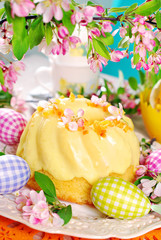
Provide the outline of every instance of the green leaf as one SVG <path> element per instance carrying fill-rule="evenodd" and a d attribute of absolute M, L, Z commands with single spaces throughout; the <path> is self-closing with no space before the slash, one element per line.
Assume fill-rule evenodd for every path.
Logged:
<path fill-rule="evenodd" d="M 70 35 L 72 35 L 73 32 L 75 28 L 75 24 L 74 26 L 71 22 L 71 16 L 73 13 L 74 12 L 70 11 L 67 12 L 63 10 L 63 16 L 62 20 L 63 24 L 68 30 Z"/>
<path fill-rule="evenodd" d="M 5 8 L 1 8 L 0 11 L 0 19 L 1 17 L 5 11 Z"/>
<path fill-rule="evenodd" d="M 129 44 L 129 38 L 127 37 L 125 37 L 121 39 L 118 45 L 118 48 L 128 48 Z"/>
<path fill-rule="evenodd" d="M 7 105 L 5 104 L 10 105 L 10 101 L 12 97 L 12 95 L 8 92 L 4 92 L 2 89 L 0 92 L 0 106 Z"/>
<path fill-rule="evenodd" d="M 156 204 L 157 204 L 161 203 L 161 197 L 157 197 L 154 199 L 149 198 L 150 201 Z"/>
<path fill-rule="evenodd" d="M 108 45 L 106 46 L 111 45 L 114 43 L 114 39 L 112 35 L 110 33 L 106 32 L 105 34 L 106 36 L 105 38 L 102 34 L 100 37 L 97 37 L 97 40 L 101 40 L 104 44 L 104 45 Z"/>
<path fill-rule="evenodd" d="M 148 2 L 146 2 L 138 7 L 135 11 L 135 15 L 136 14 L 144 16 L 147 16 L 152 14 L 156 11 L 161 7 L 161 0 L 152 0 Z"/>
<path fill-rule="evenodd" d="M 135 65 L 139 62 L 140 58 L 140 57 L 139 53 L 135 54 L 134 53 L 133 60 L 134 65 Z"/>
<path fill-rule="evenodd" d="M 13 22 L 13 29 L 14 33 L 12 41 L 13 51 L 14 54 L 18 60 L 21 60 L 24 55 L 27 51 L 29 47 L 29 42 L 28 35 L 27 31 L 25 27 L 26 26 L 26 22 L 25 18 L 20 18 L 15 16 L 12 22 Z"/>
<path fill-rule="evenodd" d="M 44 192 L 45 193 L 51 197 L 55 198 L 56 196 L 56 192 L 55 187 L 53 183 L 49 177 L 42 173 L 35 171 L 35 179 L 38 184 Z"/>
<path fill-rule="evenodd" d="M 125 89 L 123 87 L 119 87 L 117 91 L 117 93 L 118 95 L 123 94 L 125 93 Z"/>
<path fill-rule="evenodd" d="M 9 0 L 8 2 L 7 0 L 4 4 L 7 17 L 7 19 L 8 23 L 12 23 L 12 19 L 13 21 L 11 14 L 11 8 Z"/>
<path fill-rule="evenodd" d="M 114 12 L 122 12 L 126 11 L 128 7 L 121 7 L 117 8 L 111 8 L 109 11 L 109 13 Z"/>
<path fill-rule="evenodd" d="M 161 12 L 159 11 L 157 11 L 156 16 L 157 28 L 161 29 Z"/>
<path fill-rule="evenodd" d="M 87 4 L 87 6 L 95 6 L 95 5 L 92 1 L 88 1 Z"/>
<path fill-rule="evenodd" d="M 110 55 L 104 44 L 100 41 L 95 38 L 93 38 L 93 46 L 96 52 L 103 57 L 107 59 L 110 59 Z"/>
<path fill-rule="evenodd" d="M 1 153 L 0 151 L 0 156 L 2 156 L 6 154 L 2 152 Z"/>
<path fill-rule="evenodd" d="M 0 68 L 0 84 L 4 85 L 4 77 L 3 72 L 1 66 Z"/>
<path fill-rule="evenodd" d="M 42 20 L 42 16 L 39 17 L 32 22 L 29 32 L 29 38 L 30 48 L 32 49 L 33 47 L 39 45 L 42 40 L 45 34 L 43 21 Z"/>
<path fill-rule="evenodd" d="M 80 4 L 73 0 L 71 0 L 71 2 L 73 5 L 74 6 L 79 6 Z"/>
<path fill-rule="evenodd" d="M 88 46 L 87 59 L 88 59 L 90 54 L 92 50 L 92 45 L 90 40 Z"/>
<path fill-rule="evenodd" d="M 50 23 L 48 23 L 47 25 L 46 23 L 45 30 L 45 37 L 47 44 L 48 45 L 49 45 L 53 37 L 53 35 L 52 28 Z"/>
<path fill-rule="evenodd" d="M 137 90 L 138 88 L 138 86 L 137 79 L 133 77 L 129 77 L 128 81 L 130 86 L 133 90 Z"/>
<path fill-rule="evenodd" d="M 146 81 L 145 76 L 145 75 L 140 69 L 139 74 L 141 85 L 144 85 L 145 81 Z"/>
<path fill-rule="evenodd" d="M 56 198 L 48 195 L 49 194 L 44 193 L 45 196 L 47 201 L 49 204 L 53 204 L 54 201 L 55 203 Z"/>
<path fill-rule="evenodd" d="M 64 207 L 57 212 L 57 213 L 60 217 L 61 218 L 64 220 L 64 225 L 68 223 L 70 220 L 72 216 L 72 210 L 71 205 L 66 206 L 68 207 Z"/>
<path fill-rule="evenodd" d="M 130 23 L 128 23 L 128 28 L 126 29 L 127 31 L 127 37 L 128 35 L 130 39 L 132 36 L 132 28 Z"/>
<path fill-rule="evenodd" d="M 158 213 L 161 214 L 161 206 L 159 205 L 151 205 L 151 210 L 153 210 L 153 211 Z"/>
<path fill-rule="evenodd" d="M 134 11 L 134 10 L 138 5 L 139 4 L 135 3 L 133 4 L 129 7 L 127 9 L 124 14 L 126 15 L 133 11 Z"/>
<path fill-rule="evenodd" d="M 140 184 L 142 179 L 146 179 L 153 180 L 153 178 L 149 176 L 144 176 L 138 179 L 134 182 L 134 186 L 135 184 L 136 186 Z"/>
<path fill-rule="evenodd" d="M 111 93 L 112 95 L 112 93 L 109 88 L 107 84 L 107 80 L 104 79 L 104 84 L 106 91 L 107 97 L 111 96 L 110 95 Z"/>

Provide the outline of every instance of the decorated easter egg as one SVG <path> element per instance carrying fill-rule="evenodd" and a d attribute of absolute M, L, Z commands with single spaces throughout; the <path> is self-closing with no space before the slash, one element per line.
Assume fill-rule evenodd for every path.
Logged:
<path fill-rule="evenodd" d="M 96 208 L 102 212 L 110 217 L 112 217 L 122 219 L 133 219 L 137 217 L 141 217 L 149 213 L 151 206 L 150 202 L 149 200 L 139 188 L 131 183 L 116 177 L 105 177 L 107 178 L 102 178 L 97 181 L 93 186 L 91 192 L 91 197 L 92 201 Z"/>
<path fill-rule="evenodd" d="M 0 111 L 0 141 L 8 145 L 10 145 L 17 144 L 19 141 L 22 133 L 25 127 L 27 122 L 22 114 L 19 113 L 11 109 L 5 108 L 1 108 Z"/>
<path fill-rule="evenodd" d="M 153 177 L 154 176 L 155 176 L 160 173 L 161 173 L 161 149 L 157 150 L 153 152 L 148 156 L 146 160 L 146 164 L 145 164 L 149 172 L 148 173 L 149 175 Z"/>
<path fill-rule="evenodd" d="M 0 194 L 5 194 L 13 192 L 21 188 L 26 184 L 29 179 L 30 175 L 30 169 L 28 165 L 24 159 L 15 155 L 3 155 L 1 156 L 0 157 Z"/>

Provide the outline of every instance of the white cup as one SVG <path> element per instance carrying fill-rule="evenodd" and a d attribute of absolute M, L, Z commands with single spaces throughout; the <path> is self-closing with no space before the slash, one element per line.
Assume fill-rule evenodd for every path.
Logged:
<path fill-rule="evenodd" d="M 66 94 L 68 89 L 72 93 L 78 92 L 76 93 L 80 92 L 80 91 L 83 86 L 84 90 L 84 94 L 88 95 L 96 91 L 97 88 L 99 83 L 99 72 L 98 70 L 95 74 L 90 68 L 90 67 L 87 62 L 87 57 L 85 56 L 75 56 L 68 54 L 64 56 L 62 55 L 56 56 L 50 55 L 49 58 L 50 66 L 48 67 L 41 67 L 36 70 L 35 75 L 36 80 L 39 84 L 40 85 L 46 89 L 54 96 L 57 91 L 62 92 L 60 93 Z"/>

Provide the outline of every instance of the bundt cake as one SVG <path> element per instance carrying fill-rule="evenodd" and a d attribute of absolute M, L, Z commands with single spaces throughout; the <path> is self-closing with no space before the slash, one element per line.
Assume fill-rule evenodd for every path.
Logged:
<path fill-rule="evenodd" d="M 114 107 L 105 101 L 104 97 L 100 98 L 96 96 L 92 96 L 91 100 L 85 98 L 81 96 L 75 97 L 72 93 L 69 98 L 61 97 L 57 99 L 52 99 L 47 102 L 42 101 L 28 123 L 21 137 L 17 151 L 17 155 L 26 160 L 30 167 L 31 171 L 31 177 L 28 183 L 29 186 L 37 190 L 39 189 L 34 179 L 34 171 L 38 171 L 44 173 L 50 177 L 54 183 L 56 188 L 58 198 L 64 200 L 82 204 L 86 203 L 91 205 L 90 193 L 92 185 L 101 177 L 112 176 L 117 176 L 129 181 L 134 180 L 135 168 L 139 163 L 139 142 L 134 132 L 134 127 L 132 121 L 124 115 L 121 103 L 119 108 Z"/>

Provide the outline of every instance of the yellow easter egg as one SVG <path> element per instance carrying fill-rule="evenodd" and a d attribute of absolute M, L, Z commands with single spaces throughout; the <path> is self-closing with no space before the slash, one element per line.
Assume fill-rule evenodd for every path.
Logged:
<path fill-rule="evenodd" d="M 151 206 L 149 199 L 146 197 L 142 190 L 141 191 L 138 187 L 131 183 L 120 178 L 112 177 L 105 177 L 107 178 L 102 178 L 97 181 L 93 186 L 91 192 L 91 197 L 92 201 L 96 208 L 102 212 L 110 217 L 112 217 L 122 219 L 133 219 L 137 217 L 141 217 L 149 213 Z"/>

